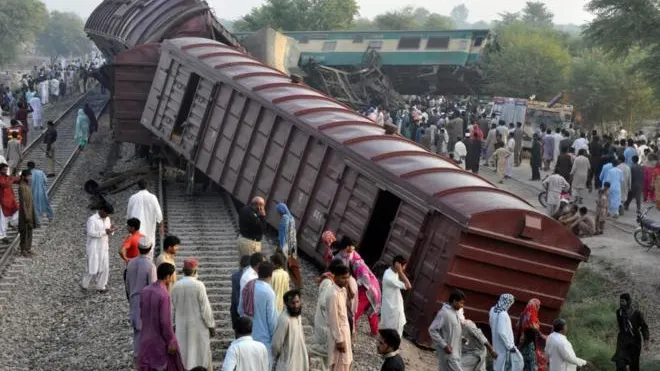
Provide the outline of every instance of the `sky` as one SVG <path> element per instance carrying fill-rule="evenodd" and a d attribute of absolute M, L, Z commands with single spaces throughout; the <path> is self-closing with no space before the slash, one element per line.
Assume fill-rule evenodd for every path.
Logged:
<path fill-rule="evenodd" d="M 418 0 L 409 3 L 393 0 L 357 0 L 360 7 L 360 16 L 371 18 L 386 11 L 400 8 L 408 4 L 429 9 L 429 11 L 447 15 L 455 5 L 465 4 L 470 11 L 468 21 L 472 23 L 482 20 L 490 21 L 498 18 L 498 13 L 509 12 L 517 12 L 523 8 L 526 0 Z M 591 14 L 585 11 L 584 7 L 588 0 L 545 0 L 546 5 L 555 15 L 555 24 L 582 24 L 588 22 L 592 18 Z M 220 0 L 207 0 L 211 6 L 215 8 L 216 17 L 226 19 L 236 19 L 249 12 L 252 7 L 259 6 L 264 0 L 244 0 L 240 1 Z M 49 10 L 68 11 L 77 13 L 85 19 L 102 0 L 44 0 Z"/>

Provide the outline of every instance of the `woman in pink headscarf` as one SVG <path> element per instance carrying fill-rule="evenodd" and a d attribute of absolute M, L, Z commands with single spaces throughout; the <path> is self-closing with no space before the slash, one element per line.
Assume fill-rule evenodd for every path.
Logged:
<path fill-rule="evenodd" d="M 381 294 L 380 285 L 377 279 L 361 257 L 355 250 L 353 241 L 345 235 L 340 242 L 340 252 L 334 257 L 343 261 L 350 269 L 358 285 L 358 305 L 355 314 L 355 324 L 362 314 L 367 314 L 372 336 L 378 335 L 379 314 L 381 305 Z"/>

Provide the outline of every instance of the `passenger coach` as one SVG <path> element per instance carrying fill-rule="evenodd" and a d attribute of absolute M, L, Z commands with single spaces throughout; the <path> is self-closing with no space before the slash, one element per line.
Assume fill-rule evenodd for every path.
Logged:
<path fill-rule="evenodd" d="M 589 249 L 557 222 L 541 213 L 519 197 L 497 188 L 480 177 L 461 170 L 451 162 L 399 136 L 385 134 L 384 129 L 345 106 L 304 85 L 292 83 L 289 77 L 221 43 L 202 38 L 182 38 L 165 41 L 141 123 L 176 152 L 243 203 L 258 195 L 266 198 L 269 224 L 278 225 L 276 202 L 286 202 L 297 221 L 299 249 L 321 264 L 323 248 L 319 241 L 322 231 L 330 229 L 359 241 L 359 252 L 371 267 L 379 261 L 389 262 L 396 253 L 408 256 L 413 289 L 406 301 L 406 311 L 410 315 L 407 331 L 416 342 L 428 343 L 427 329 L 452 287 L 461 288 L 468 296 L 467 315 L 478 323 L 487 323 L 487 312 L 502 292 L 511 292 L 518 299 L 512 313 L 521 311 L 526 301 L 535 296 L 543 302 L 542 321 L 547 324 L 559 313 L 578 265 L 588 257 Z"/>

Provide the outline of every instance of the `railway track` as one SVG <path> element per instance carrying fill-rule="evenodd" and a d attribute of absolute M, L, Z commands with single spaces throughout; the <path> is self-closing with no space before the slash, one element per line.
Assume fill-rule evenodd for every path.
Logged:
<path fill-rule="evenodd" d="M 99 118 L 108 104 L 108 96 L 100 93 L 100 88 L 96 88 L 83 95 L 63 112 L 54 122 L 58 132 L 55 155 L 55 177 L 49 179 L 48 195 L 54 212 L 57 218 L 57 200 L 53 198 L 58 189 L 72 190 L 64 185 L 73 181 L 65 178 L 80 152 L 73 140 L 75 132 L 77 109 L 88 102 Z M 0 276 L 2 280 L 0 284 L 0 301 L 3 295 L 7 291 L 13 286 L 12 277 L 24 267 L 24 258 L 15 258 L 15 252 L 18 248 L 19 240 L 17 231 L 9 227 L 8 232 L 9 244 L 0 244 Z M 19 167 L 26 168 L 28 161 L 34 161 L 38 168 L 44 169 L 46 160 L 45 152 L 46 148 L 42 143 L 43 137 L 43 131 L 27 145 L 23 152 L 23 160 Z M 36 243 L 43 238 L 49 222 L 45 216 L 40 218 L 41 227 L 34 230 L 33 239 L 36 248 Z M 14 184 L 14 192 L 18 198 L 18 187 Z"/>
<path fill-rule="evenodd" d="M 226 351 L 234 337 L 231 322 L 230 310 L 231 296 L 231 274 L 237 270 L 239 258 L 236 243 L 238 224 L 237 212 L 232 199 L 226 192 L 201 191 L 194 196 L 187 196 L 183 183 L 171 182 L 167 179 L 162 179 L 162 171 L 159 187 L 167 234 L 176 235 L 181 239 L 181 246 L 176 256 L 177 271 L 182 268 L 184 259 L 194 257 L 200 261 L 199 280 L 205 284 L 214 315 L 216 326 L 216 335 L 211 340 L 211 345 L 215 370 L 221 370 Z M 262 248 L 262 253 L 268 257 L 274 252 L 275 241 L 274 235 L 265 236 L 266 240 Z M 305 335 L 308 345 L 312 338 L 312 327 L 309 320 L 303 316 Z M 318 359 L 312 357 L 311 370 L 320 370 Z"/>

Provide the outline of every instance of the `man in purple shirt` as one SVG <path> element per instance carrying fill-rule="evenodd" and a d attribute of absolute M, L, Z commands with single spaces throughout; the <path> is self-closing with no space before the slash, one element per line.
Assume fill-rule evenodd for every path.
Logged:
<path fill-rule="evenodd" d="M 157 281 L 142 290 L 140 296 L 140 314 L 142 325 L 139 337 L 138 355 L 139 371 L 184 371 L 175 334 L 172 326 L 171 307 L 168 289 L 173 283 L 173 276 L 176 268 L 170 263 L 161 263 L 157 269 Z"/>

